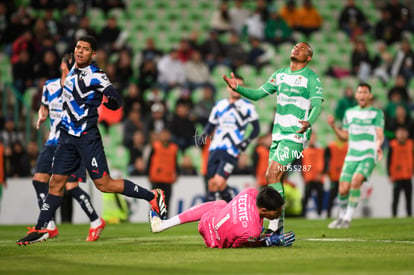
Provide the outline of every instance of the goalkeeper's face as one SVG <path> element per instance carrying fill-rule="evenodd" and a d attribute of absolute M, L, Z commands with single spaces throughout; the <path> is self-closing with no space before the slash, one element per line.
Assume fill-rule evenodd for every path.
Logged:
<path fill-rule="evenodd" d="M 265 208 L 261 208 L 259 209 L 259 213 L 262 218 L 266 218 L 270 220 L 276 219 L 280 216 L 282 212 L 283 206 L 276 210 L 269 210 Z"/>

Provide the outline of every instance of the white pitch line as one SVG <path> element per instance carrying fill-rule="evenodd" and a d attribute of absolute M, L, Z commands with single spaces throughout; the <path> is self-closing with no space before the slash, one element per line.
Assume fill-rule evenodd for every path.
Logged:
<path fill-rule="evenodd" d="M 400 243 L 413 244 L 414 246 L 414 241 L 409 241 L 389 240 L 365 240 L 361 239 L 343 238 L 305 238 L 307 239 L 302 239 L 300 240 L 311 241 L 330 242 L 372 242 L 391 243 Z"/>

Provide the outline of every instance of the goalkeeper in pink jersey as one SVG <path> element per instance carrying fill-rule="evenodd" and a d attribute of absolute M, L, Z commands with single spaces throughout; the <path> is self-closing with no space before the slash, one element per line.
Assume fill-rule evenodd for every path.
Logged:
<path fill-rule="evenodd" d="M 207 202 L 195 206 L 167 220 L 161 220 L 156 211 L 150 211 L 151 232 L 157 233 L 178 225 L 191 222 L 199 221 L 198 229 L 204 240 L 207 247 L 216 248 L 256 247 L 261 246 L 291 246 L 295 240 L 295 235 L 292 231 L 279 235 L 275 233 L 261 237 L 264 217 L 270 220 L 280 217 L 284 204 L 284 200 L 280 194 L 274 189 L 266 186 L 259 191 L 253 188 L 248 188 L 240 193 L 228 203 L 223 200 Z"/>

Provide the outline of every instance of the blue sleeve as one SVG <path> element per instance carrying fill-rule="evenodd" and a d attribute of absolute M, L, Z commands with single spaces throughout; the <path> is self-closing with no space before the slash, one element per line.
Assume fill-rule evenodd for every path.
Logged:
<path fill-rule="evenodd" d="M 108 99 L 108 102 L 106 102 L 105 101 L 104 106 L 111 110 L 116 110 L 120 108 L 123 104 L 123 101 L 122 97 L 115 89 L 111 84 L 110 86 L 106 87 L 103 93 Z"/>

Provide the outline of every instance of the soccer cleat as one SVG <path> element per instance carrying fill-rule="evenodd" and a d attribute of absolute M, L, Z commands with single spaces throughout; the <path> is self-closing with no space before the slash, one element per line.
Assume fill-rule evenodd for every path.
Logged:
<path fill-rule="evenodd" d="M 94 241 L 98 240 L 103 229 L 105 228 L 106 224 L 104 220 L 105 219 L 100 218 L 101 222 L 101 225 L 96 228 L 91 228 L 89 229 L 89 233 L 87 238 L 86 241 Z"/>
<path fill-rule="evenodd" d="M 49 235 L 48 231 L 47 229 L 43 229 L 39 230 L 35 229 L 35 227 L 32 228 L 28 227 L 29 231 L 27 232 L 26 236 L 21 239 L 16 241 L 16 244 L 20 245 L 18 246 L 25 245 L 32 244 L 32 243 L 45 241 L 48 239 Z"/>
<path fill-rule="evenodd" d="M 167 207 L 165 202 L 165 198 L 164 191 L 160 189 L 155 189 L 151 191 L 154 193 L 154 199 L 150 201 L 151 207 L 151 209 L 157 213 L 162 220 L 163 218 L 163 220 L 167 218 Z"/>
<path fill-rule="evenodd" d="M 350 226 L 350 221 L 344 220 L 342 220 L 341 223 L 338 224 L 336 228 L 341 229 L 348 229 Z"/>
<path fill-rule="evenodd" d="M 150 212 L 149 210 L 149 218 L 151 230 L 153 233 L 157 233 L 163 231 L 160 228 L 162 221 L 158 215 L 156 211 L 151 210 Z"/>
<path fill-rule="evenodd" d="M 53 229 L 46 229 L 49 235 L 48 239 L 49 238 L 54 238 L 58 236 L 59 235 L 58 228 L 56 227 Z"/>
<path fill-rule="evenodd" d="M 339 218 L 331 222 L 328 226 L 328 228 L 333 229 L 338 228 L 338 225 L 342 223 L 342 219 Z"/>

